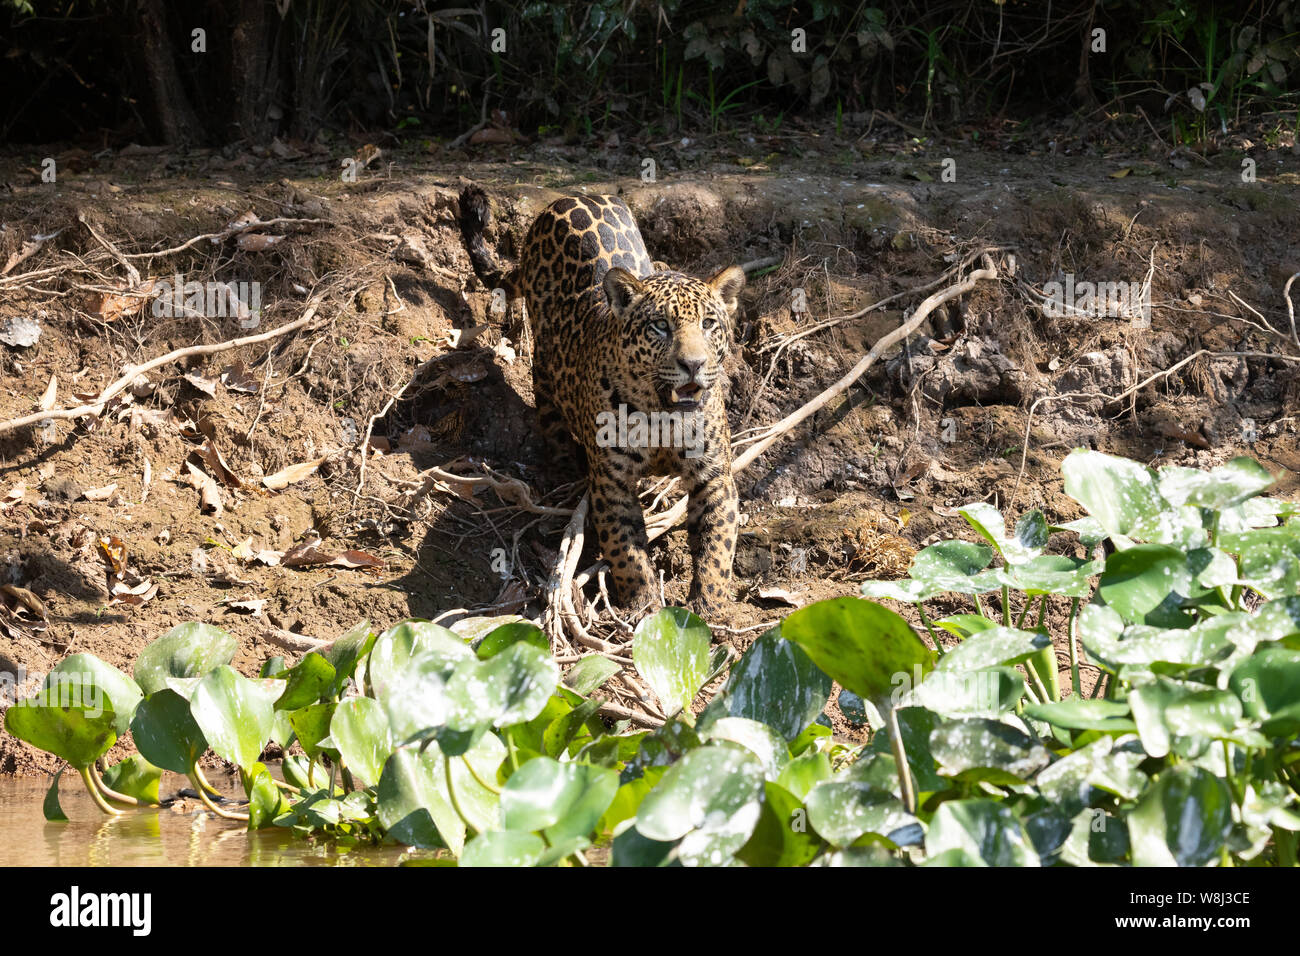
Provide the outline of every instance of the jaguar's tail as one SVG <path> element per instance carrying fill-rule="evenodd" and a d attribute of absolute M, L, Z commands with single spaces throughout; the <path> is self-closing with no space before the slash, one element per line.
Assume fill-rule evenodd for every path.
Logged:
<path fill-rule="evenodd" d="M 488 198 L 482 187 L 471 185 L 464 188 L 459 197 L 459 223 L 463 241 L 470 257 L 475 273 L 483 284 L 490 290 L 504 289 L 508 300 L 516 298 L 517 294 L 514 271 L 506 272 L 485 241 L 484 233 L 491 220 L 491 212 Z"/>

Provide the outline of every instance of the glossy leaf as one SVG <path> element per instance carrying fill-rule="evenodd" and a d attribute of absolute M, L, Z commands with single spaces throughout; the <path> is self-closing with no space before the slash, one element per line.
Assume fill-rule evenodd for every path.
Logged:
<path fill-rule="evenodd" d="M 636 669 L 659 698 L 665 713 L 670 716 L 688 707 L 708 677 L 711 634 L 706 624 L 694 614 L 682 608 L 664 608 L 637 625 L 634 637 L 633 654 Z"/>
<path fill-rule="evenodd" d="M 795 612 L 782 624 L 782 636 L 800 646 L 820 669 L 844 687 L 872 702 L 887 701 L 898 684 L 897 674 L 912 680 L 933 668 L 934 654 L 917 636 L 902 617 L 878 604 L 864 599 L 848 597 L 817 602 Z"/>
<path fill-rule="evenodd" d="M 166 678 L 201 678 L 218 666 L 230 664 L 238 647 L 235 639 L 223 630 L 204 623 L 190 622 L 176 627 L 147 646 L 136 659 L 133 671 L 135 680 L 144 694 L 151 694 L 167 686 Z"/>
<path fill-rule="evenodd" d="M 828 701 L 832 688 L 832 681 L 797 644 L 783 638 L 779 624 L 758 637 L 733 667 L 722 694 L 722 706 L 728 716 L 755 720 L 767 725 L 789 741 L 815 720 Z"/>

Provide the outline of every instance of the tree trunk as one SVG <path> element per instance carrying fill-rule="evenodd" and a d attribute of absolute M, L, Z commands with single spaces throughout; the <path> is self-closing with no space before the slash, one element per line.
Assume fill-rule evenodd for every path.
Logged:
<path fill-rule="evenodd" d="M 169 145 L 176 145 L 201 142 L 205 139 L 202 127 L 185 92 L 176 64 L 173 47 L 166 26 L 166 17 L 160 0 L 140 0 L 138 8 L 138 20 L 145 64 L 152 93 L 156 119 L 162 141 Z"/>
<path fill-rule="evenodd" d="M 268 62 L 266 0 L 240 0 L 237 22 L 232 33 L 232 58 L 231 71 L 235 96 L 235 117 L 242 136 L 252 142 L 266 141 L 275 130 L 267 115 L 272 93 Z"/>

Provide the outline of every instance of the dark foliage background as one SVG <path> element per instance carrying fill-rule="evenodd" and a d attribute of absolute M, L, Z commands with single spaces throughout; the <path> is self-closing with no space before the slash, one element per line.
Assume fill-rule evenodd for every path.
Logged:
<path fill-rule="evenodd" d="M 626 129 L 718 131 L 740 119 L 779 124 L 785 117 L 835 117 L 876 109 L 908 116 L 926 129 L 992 118 L 1142 110 L 1188 137 L 1223 128 L 1245 112 L 1294 108 L 1300 19 L 1291 0 L 1230 3 L 1205 0 L 938 0 L 779 3 L 772 0 L 604 0 L 594 3 L 492 3 L 437 7 L 423 0 L 0 0 L 0 140 L 38 142 L 71 139 L 216 144 L 281 136 L 309 139 L 322 131 L 450 138 L 493 118 L 525 137 L 558 130 L 576 139 Z M 1095 30 L 1105 30 L 1105 52 L 1091 52 Z"/>

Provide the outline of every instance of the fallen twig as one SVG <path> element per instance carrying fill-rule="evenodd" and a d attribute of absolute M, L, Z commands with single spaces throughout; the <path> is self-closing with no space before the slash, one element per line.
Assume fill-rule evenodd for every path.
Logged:
<path fill-rule="evenodd" d="M 317 298 L 311 301 L 302 317 L 295 321 L 267 332 L 215 344 L 192 346 L 174 350 L 139 366 L 129 367 L 125 374 L 107 387 L 90 403 L 71 408 L 40 411 L 0 423 L 0 436 L 26 426 L 49 420 L 63 420 L 101 414 L 107 401 L 131 385 L 137 377 L 159 367 L 189 356 L 213 354 L 247 345 L 257 344 L 292 332 L 309 324 L 313 319 L 321 300 Z"/>
<path fill-rule="evenodd" d="M 275 225 L 308 225 L 333 224 L 328 219 L 302 219 L 280 217 L 267 220 L 259 220 L 224 229 L 222 232 L 199 235 L 178 246 L 158 251 L 129 254 L 124 259 L 150 259 L 171 255 L 184 250 L 206 239 L 219 242 L 244 233 Z"/>

